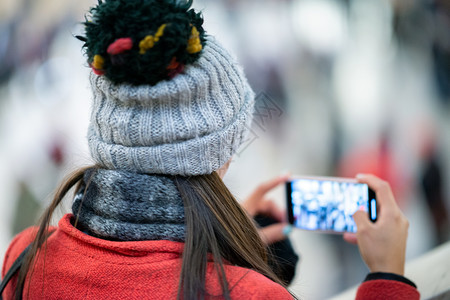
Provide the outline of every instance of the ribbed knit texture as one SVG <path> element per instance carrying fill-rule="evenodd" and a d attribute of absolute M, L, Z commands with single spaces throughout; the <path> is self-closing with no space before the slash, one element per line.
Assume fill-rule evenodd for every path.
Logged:
<path fill-rule="evenodd" d="M 168 81 L 162 81 L 153 86 L 148 85 L 134 86 L 126 84 L 114 85 L 104 76 L 91 75 L 91 83 L 94 95 L 93 107 L 88 135 L 90 150 L 95 162 L 106 168 L 125 170 L 144 173 L 182 175 L 187 176 L 192 175 L 209 174 L 218 169 L 228 161 L 244 141 L 251 123 L 254 101 L 254 95 L 240 67 L 231 55 L 211 37 L 208 37 L 200 58 L 193 64 L 186 66 L 185 71 Z"/>
<path fill-rule="evenodd" d="M 184 210 L 182 199 L 172 179 L 166 176 L 140 174 L 124 171 L 97 169 L 91 169 L 85 173 L 83 184 L 74 198 L 72 210 L 78 218 L 77 228 L 92 236 L 110 240 L 125 241 L 160 240 L 184 241 L 185 235 Z"/>

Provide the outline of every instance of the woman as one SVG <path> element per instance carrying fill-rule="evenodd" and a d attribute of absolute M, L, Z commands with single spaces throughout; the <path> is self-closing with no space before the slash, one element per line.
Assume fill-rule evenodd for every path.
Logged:
<path fill-rule="evenodd" d="M 86 24 L 86 37 L 78 37 L 84 41 L 89 64 L 92 68 L 91 84 L 94 97 L 88 139 L 91 153 L 96 165 L 76 172 L 60 187 L 38 228 L 27 229 L 14 239 L 7 252 L 2 273 L 3 277 L 21 252 L 31 243 L 17 277 L 13 278 L 4 293 L 6 299 L 48 299 L 170 299 L 177 298 L 190 299 L 217 298 L 234 299 L 289 299 L 293 297 L 268 266 L 266 249 L 261 237 L 267 242 L 276 240 L 280 232 L 268 231 L 260 234 L 221 180 L 233 155 L 244 140 L 251 121 L 254 97 L 241 68 L 229 54 L 214 38 L 205 35 L 200 14 L 191 9 L 191 2 L 168 0 L 105 0 L 94 7 Z M 380 204 L 380 220 L 372 225 L 362 211 L 354 215 L 359 229 L 357 236 L 346 235 L 347 240 L 358 243 L 363 257 L 373 273 L 361 286 L 358 298 L 365 299 L 375 293 L 400 297 L 418 298 L 417 290 L 403 275 L 407 222 L 397 207 L 387 184 L 372 176 L 360 178 L 377 192 Z M 65 215 L 56 227 L 48 226 L 53 212 L 72 186 L 74 190 L 72 213 Z M 281 177 L 260 187 L 244 206 L 252 214 L 262 211 L 264 192 L 288 179 Z"/>

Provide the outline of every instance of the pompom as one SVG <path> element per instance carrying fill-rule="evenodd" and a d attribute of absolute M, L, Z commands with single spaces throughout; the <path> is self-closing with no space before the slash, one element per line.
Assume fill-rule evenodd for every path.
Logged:
<path fill-rule="evenodd" d="M 86 54 L 93 69 L 96 74 L 104 75 L 114 83 L 128 83 L 136 85 L 146 84 L 153 85 L 162 80 L 167 80 L 183 71 L 185 65 L 191 64 L 199 58 L 205 42 L 205 35 L 202 16 L 191 8 L 192 1 L 170 0 L 100 0 L 97 6 L 91 8 L 89 16 L 85 23 L 85 37 L 80 37 L 85 43 Z M 101 64 L 98 57 L 103 59 Z"/>
<path fill-rule="evenodd" d="M 178 62 L 175 57 L 173 58 L 172 58 L 171 62 L 168 67 L 167 65 L 167 70 L 169 70 L 168 76 L 171 78 L 175 77 L 176 75 L 184 71 L 184 65 Z"/>
<path fill-rule="evenodd" d="M 93 71 L 96 75 L 104 75 L 105 73 L 103 69 L 104 65 L 104 58 L 100 55 L 95 55 L 91 64 Z"/>
<path fill-rule="evenodd" d="M 199 33 L 195 26 L 193 26 L 192 29 L 190 39 L 188 40 L 188 44 L 187 51 L 192 54 L 200 52 L 202 49 L 202 45 L 200 41 L 199 34 Z"/>
<path fill-rule="evenodd" d="M 103 69 L 104 63 L 104 58 L 100 55 L 95 55 L 93 61 L 92 66 L 96 69 L 100 70 Z"/>
<path fill-rule="evenodd" d="M 117 55 L 132 49 L 133 45 L 133 42 L 131 38 L 120 38 L 113 42 L 107 49 L 107 53 L 111 55 Z"/>
<path fill-rule="evenodd" d="M 105 74 L 104 70 L 100 70 L 93 68 L 92 69 L 93 73 L 99 76 L 101 76 Z"/>

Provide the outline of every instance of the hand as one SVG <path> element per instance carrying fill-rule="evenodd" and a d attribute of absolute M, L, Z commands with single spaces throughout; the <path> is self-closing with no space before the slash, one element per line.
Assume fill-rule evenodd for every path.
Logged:
<path fill-rule="evenodd" d="M 258 231 L 263 242 L 269 245 L 282 240 L 285 239 L 287 234 L 291 231 L 291 227 L 287 222 L 285 212 L 279 209 L 274 202 L 266 198 L 267 193 L 279 185 L 285 182 L 289 179 L 289 175 L 282 175 L 259 185 L 256 189 L 241 205 L 251 217 L 253 217 L 259 214 L 265 215 L 279 221 L 280 223 L 275 224 L 258 229 Z"/>
<path fill-rule="evenodd" d="M 344 234 L 344 239 L 351 243 L 357 243 L 361 255 L 371 272 L 385 272 L 394 273 L 400 275 L 404 274 L 405 257 L 406 245 L 409 223 L 406 218 L 400 210 L 396 203 L 390 187 L 388 183 L 372 175 L 358 175 L 357 178 L 359 182 L 368 184 L 371 189 L 376 193 L 377 201 L 377 220 L 374 224 L 370 221 L 367 213 L 363 211 L 356 212 L 353 217 L 357 226 L 357 231 L 356 235 L 351 233 Z"/>

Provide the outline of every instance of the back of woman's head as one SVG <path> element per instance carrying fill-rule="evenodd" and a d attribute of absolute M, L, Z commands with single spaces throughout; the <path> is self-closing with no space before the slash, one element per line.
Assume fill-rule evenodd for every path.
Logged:
<path fill-rule="evenodd" d="M 230 298 L 223 261 L 256 270 L 275 281 L 280 282 L 266 264 L 266 252 L 253 224 L 231 194 L 215 171 L 228 162 L 244 141 L 252 118 L 254 95 L 240 67 L 234 58 L 213 37 L 207 36 L 202 26 L 203 18 L 191 8 L 192 1 L 158 0 L 104 0 L 91 10 L 85 21 L 86 35 L 77 37 L 83 41 L 88 62 L 93 71 L 90 76 L 93 95 L 92 113 L 88 133 L 88 143 L 96 168 L 76 172 L 60 189 L 51 205 L 44 214 L 31 252 L 19 275 L 17 291 L 21 291 L 39 248 L 45 245 L 49 223 L 54 210 L 71 187 L 77 184 L 76 221 L 83 209 L 83 201 L 90 184 L 95 184 L 97 170 L 154 176 L 160 174 L 171 179 L 179 191 L 184 207 L 185 243 L 179 289 L 179 297 L 186 299 L 205 297 L 205 278 L 208 253 L 212 254 L 225 298 Z"/>

